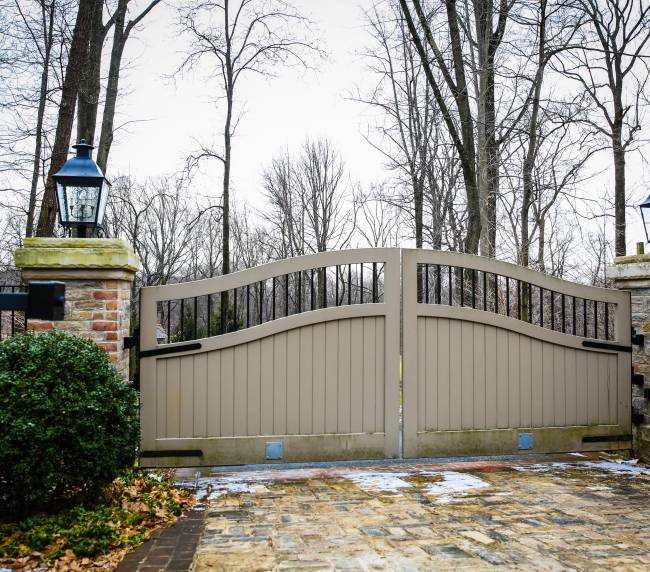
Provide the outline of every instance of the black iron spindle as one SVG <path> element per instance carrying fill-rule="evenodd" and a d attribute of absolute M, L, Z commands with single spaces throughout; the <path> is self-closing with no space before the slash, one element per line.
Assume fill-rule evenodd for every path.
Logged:
<path fill-rule="evenodd" d="M 429 264 L 425 264 L 425 303 L 428 304 L 429 302 Z"/>
<path fill-rule="evenodd" d="M 302 271 L 298 271 L 297 290 L 297 309 L 298 307 L 297 313 L 301 313 L 302 311 Z"/>
<path fill-rule="evenodd" d="M 539 302 L 540 304 L 540 326 L 544 328 L 544 289 L 540 287 L 539 286 L 540 298 Z"/>
<path fill-rule="evenodd" d="M 335 271 L 335 306 L 338 307 L 339 305 L 339 278 L 340 266 L 337 265 Z"/>
<path fill-rule="evenodd" d="M 263 324 L 263 295 L 264 281 L 260 281 L 259 284 L 259 324 Z"/>
<path fill-rule="evenodd" d="M 315 308 L 315 300 L 314 273 L 314 269 L 311 269 L 310 276 L 310 309 L 313 311 Z"/>
<path fill-rule="evenodd" d="M 498 305 L 499 296 L 498 279 L 499 277 L 495 272 L 494 277 L 494 286 L 495 304 L 494 302 L 495 313 L 499 314 L 499 303 Z"/>
<path fill-rule="evenodd" d="M 352 264 L 348 264 L 348 305 L 349 307 L 352 303 Z"/>
<path fill-rule="evenodd" d="M 561 323 L 562 333 L 566 333 L 566 315 L 565 317 L 566 309 L 566 298 L 565 293 L 561 294 L 561 313 L 562 311 Z"/>
<path fill-rule="evenodd" d="M 194 335 L 193 339 L 197 339 L 198 337 L 198 298 L 194 296 L 193 302 L 194 324 Z"/>
<path fill-rule="evenodd" d="M 441 304 L 442 291 L 441 284 L 441 272 L 440 265 L 436 265 L 436 290 L 437 304 Z"/>
<path fill-rule="evenodd" d="M 172 341 L 171 338 L 171 300 L 167 300 L 167 343 L 169 343 Z"/>
<path fill-rule="evenodd" d="M 285 285 L 284 283 L 285 304 L 285 316 L 286 318 L 289 314 L 289 274 L 285 274 L 284 277 L 285 281 L 284 279 Z"/>
<path fill-rule="evenodd" d="M 587 337 L 587 300 L 583 298 L 583 337 Z"/>
<path fill-rule="evenodd" d="M 487 312 L 487 272 L 483 271 L 483 310 Z"/>
<path fill-rule="evenodd" d="M 462 308 L 464 305 L 464 275 L 465 271 L 464 267 L 459 269 L 460 277 L 460 304 Z"/>
<path fill-rule="evenodd" d="M 373 303 L 377 303 L 377 263 L 373 261 L 373 274 L 372 278 L 373 282 L 372 287 L 373 290 L 372 295 L 372 299 Z"/>
<path fill-rule="evenodd" d="M 522 291 L 521 288 L 521 282 L 518 278 L 517 283 L 517 319 L 521 321 L 521 309 L 522 311 L 521 296 Z"/>
<path fill-rule="evenodd" d="M 595 299 L 594 302 L 594 338 L 597 339 L 599 338 L 598 331 L 598 303 Z"/>
<path fill-rule="evenodd" d="M 232 330 L 236 332 L 239 328 L 238 321 L 238 304 L 237 300 L 238 296 L 237 293 L 237 288 L 234 288 L 233 293 L 233 326 Z"/>
<path fill-rule="evenodd" d="M 510 317 L 510 296 L 509 277 L 505 275 L 506 287 L 506 316 Z"/>
<path fill-rule="evenodd" d="M 532 323 L 532 304 L 533 300 L 532 293 L 532 284 L 528 283 L 528 314 L 528 320 L 531 325 Z"/>
<path fill-rule="evenodd" d="M 323 282 L 322 290 L 323 294 L 322 299 L 322 306 L 320 307 L 326 308 L 327 306 L 327 269 L 325 266 L 322 270 Z"/>
<path fill-rule="evenodd" d="M 452 267 L 450 264 L 448 267 L 448 291 L 449 305 L 453 307 L 453 298 L 452 277 Z"/>
<path fill-rule="evenodd" d="M 246 327 L 249 328 L 250 326 L 250 285 L 249 283 L 246 287 Z"/>
<path fill-rule="evenodd" d="M 184 341 L 185 337 L 184 326 L 184 299 L 181 299 L 181 304 L 180 313 L 181 311 L 180 320 L 180 341 Z"/>
<path fill-rule="evenodd" d="M 551 329 L 555 331 L 555 292 L 551 290 L 550 292 L 549 290 L 550 296 L 550 301 L 551 321 Z"/>
<path fill-rule="evenodd" d="M 605 339 L 608 340 L 610 339 L 609 332 L 609 312 L 608 303 L 604 301 L 604 315 L 605 335 Z"/>
<path fill-rule="evenodd" d="M 472 268 L 471 274 L 472 272 L 472 287 L 471 285 L 472 291 L 471 293 L 472 297 L 472 308 L 475 309 L 476 307 L 476 270 Z"/>
<path fill-rule="evenodd" d="M 572 296 L 572 334 L 576 336 L 576 321 L 577 317 L 576 306 L 576 300 L 575 296 Z"/>
<path fill-rule="evenodd" d="M 272 276 L 272 320 L 276 320 L 276 278 Z"/>

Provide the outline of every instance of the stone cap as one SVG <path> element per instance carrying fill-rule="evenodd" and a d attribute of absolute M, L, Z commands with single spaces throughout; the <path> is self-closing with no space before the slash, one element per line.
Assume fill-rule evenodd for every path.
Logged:
<path fill-rule="evenodd" d="M 628 282 L 650 280 L 650 254 L 637 254 L 635 255 L 621 256 L 614 258 L 614 264 L 607 267 L 607 273 L 608 279 L 621 282 Z"/>
<path fill-rule="evenodd" d="M 65 274 L 82 272 L 86 274 L 90 272 L 98 272 L 102 274 L 109 272 L 115 272 L 127 276 L 133 276 L 140 266 L 140 260 L 133 250 L 122 239 L 74 238 L 48 238 L 35 237 L 24 239 L 24 246 L 15 251 L 15 265 L 25 271 L 33 271 L 41 275 L 59 273 Z"/>

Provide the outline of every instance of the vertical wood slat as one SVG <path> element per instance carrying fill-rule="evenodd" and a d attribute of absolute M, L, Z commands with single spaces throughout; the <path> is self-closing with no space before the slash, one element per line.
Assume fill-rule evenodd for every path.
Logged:
<path fill-rule="evenodd" d="M 555 373 L 553 346 L 547 343 L 543 343 L 542 352 L 543 359 L 542 362 L 542 404 L 543 412 L 542 417 L 544 426 L 553 426 L 555 422 L 554 377 L 554 371 Z"/>
<path fill-rule="evenodd" d="M 439 355 L 439 343 L 437 335 L 438 325 L 438 320 L 425 318 L 419 318 L 418 323 L 418 367 L 421 371 L 421 401 L 418 405 L 421 412 L 422 430 L 436 430 L 438 426 L 438 405 L 437 401 L 439 380 L 437 376 L 436 367 Z"/>
<path fill-rule="evenodd" d="M 288 416 L 287 407 L 287 380 L 288 376 L 287 351 L 287 332 L 283 332 L 274 336 L 273 355 L 273 380 L 274 384 L 273 409 L 273 435 L 281 435 L 287 433 L 287 420 Z"/>
<path fill-rule="evenodd" d="M 520 341 L 520 401 L 519 405 L 520 411 L 520 422 L 522 427 L 532 427 L 532 409 L 533 405 L 532 398 L 532 341 L 530 337 L 522 337 Z"/>
<path fill-rule="evenodd" d="M 174 358 L 167 361 L 167 369 L 166 418 L 167 416 L 166 424 L 167 428 L 166 433 L 168 438 L 180 437 L 180 358 Z"/>
<path fill-rule="evenodd" d="M 364 377 L 363 372 L 364 361 L 363 356 L 363 339 L 364 331 L 362 319 L 356 319 L 351 321 L 351 432 L 356 433 L 362 432 L 364 427 L 363 386 L 363 381 Z"/>
<path fill-rule="evenodd" d="M 214 352 L 209 352 L 207 360 L 207 373 L 208 377 L 207 386 L 207 436 L 216 437 L 221 436 L 221 356 L 222 352 L 216 351 Z"/>
<path fill-rule="evenodd" d="M 300 421 L 300 434 L 311 434 L 313 429 L 312 414 L 313 353 L 313 326 L 308 326 L 299 330 L 300 334 Z"/>
<path fill-rule="evenodd" d="M 531 343 L 531 360 L 532 384 L 531 388 L 532 404 L 532 427 L 541 427 L 544 425 L 543 410 L 544 386 L 543 379 L 543 344 L 540 340 L 533 339 Z"/>
<path fill-rule="evenodd" d="M 234 436 L 234 366 L 234 360 L 235 352 L 234 348 L 227 348 L 221 352 L 221 412 L 221 436 Z M 240 347 L 245 351 L 245 345 Z"/>
<path fill-rule="evenodd" d="M 193 405 L 194 413 L 194 423 L 192 437 L 208 437 L 207 427 L 208 389 L 207 370 L 208 354 L 204 353 L 193 356 L 194 362 L 194 401 Z"/>
<path fill-rule="evenodd" d="M 469 322 L 461 322 L 461 344 L 459 351 L 461 354 L 461 384 L 460 388 L 461 418 L 461 429 L 472 429 L 474 426 L 474 395 L 473 386 L 474 366 L 473 362 L 474 352 L 473 341 L 474 343 L 473 328 L 473 324 Z M 463 288 L 461 288 L 461 300 L 464 293 Z M 461 276 L 464 274 L 461 269 Z"/>
<path fill-rule="evenodd" d="M 313 326 L 313 371 L 312 375 L 313 383 L 312 406 L 313 426 L 313 433 L 318 434 L 325 433 L 325 379 L 326 371 L 325 348 L 325 323 L 320 323 Z"/>
<path fill-rule="evenodd" d="M 338 347 L 338 433 L 347 433 L 351 431 L 351 412 L 350 408 L 351 398 L 351 320 L 341 320 L 338 326 L 339 330 Z"/>
<path fill-rule="evenodd" d="M 375 346 L 374 350 L 375 368 L 375 430 L 382 433 L 385 429 L 384 417 L 385 403 L 385 342 L 385 321 L 384 317 L 375 317 Z"/>
<path fill-rule="evenodd" d="M 508 332 L 508 408 L 509 427 L 521 427 L 520 393 L 521 389 L 520 385 L 522 376 L 520 364 L 521 360 L 520 347 L 520 339 L 523 337 L 513 332 Z"/>
<path fill-rule="evenodd" d="M 451 430 L 450 402 L 450 359 L 449 355 L 450 349 L 450 335 L 449 320 L 445 319 L 438 319 L 438 341 L 439 345 L 437 365 L 437 408 L 438 430 Z"/>
<path fill-rule="evenodd" d="M 497 419 L 497 428 L 508 428 L 508 411 L 509 407 L 508 396 L 509 363 L 508 358 L 508 332 L 497 328 L 496 332 L 497 358 L 497 392 L 496 397 Z"/>
<path fill-rule="evenodd" d="M 287 332 L 287 382 L 286 386 L 287 396 L 287 427 L 286 429 L 288 434 L 299 434 L 300 430 L 300 329 L 295 329 Z"/>
<path fill-rule="evenodd" d="M 337 433 L 338 427 L 338 376 L 339 372 L 338 363 L 338 352 L 339 322 L 332 321 L 325 324 L 325 398 L 323 404 L 325 408 L 325 428 L 324 432 L 332 434 Z"/>
<path fill-rule="evenodd" d="M 555 420 L 555 426 L 564 426 L 566 422 L 566 396 L 565 373 L 565 348 L 555 345 L 553 349 L 554 375 L 554 406 L 555 412 L 554 416 Z"/>
<path fill-rule="evenodd" d="M 261 435 L 272 435 L 274 424 L 274 365 L 274 345 L 275 337 L 271 336 L 261 340 L 260 355 L 260 362 L 261 366 L 260 377 L 260 421 L 259 426 Z"/>
<path fill-rule="evenodd" d="M 485 340 L 485 354 L 486 362 L 485 373 L 486 377 L 485 392 L 485 425 L 487 429 L 493 429 L 497 427 L 497 342 L 496 329 L 491 326 L 485 326 L 484 330 Z"/>
<path fill-rule="evenodd" d="M 155 365 L 156 367 L 156 376 L 152 383 L 150 383 L 151 387 L 155 393 L 156 405 L 156 426 L 155 435 L 158 439 L 167 437 L 167 403 L 166 399 L 167 395 L 167 384 L 166 377 L 167 367 L 169 360 L 157 360 Z"/>
<path fill-rule="evenodd" d="M 235 436 L 246 435 L 260 435 L 260 409 L 261 405 L 260 392 L 260 373 L 261 369 L 260 358 L 260 340 L 234 347 L 234 379 L 235 383 L 234 390 L 234 420 Z"/>
<path fill-rule="evenodd" d="M 375 340 L 375 317 L 363 318 L 363 354 L 364 358 L 363 367 L 363 410 L 364 420 L 363 431 L 367 433 L 372 433 L 376 431 L 375 416 L 375 396 L 376 392 L 375 381 L 375 360 L 374 356 Z"/>
<path fill-rule="evenodd" d="M 574 349 L 565 349 L 565 388 L 566 410 L 565 424 L 569 426 L 578 424 L 577 402 L 582 396 L 578 395 L 577 353 Z"/>
<path fill-rule="evenodd" d="M 576 358 L 577 382 L 577 386 L 576 391 L 578 396 L 576 406 L 576 423 L 580 425 L 586 425 L 589 419 L 588 412 L 588 371 L 587 367 L 588 355 L 586 352 L 577 352 Z"/>
<path fill-rule="evenodd" d="M 474 424 L 475 429 L 485 429 L 486 425 L 486 362 L 485 339 L 485 326 L 481 324 L 473 324 L 474 374 L 473 376 L 474 386 L 473 390 Z"/>

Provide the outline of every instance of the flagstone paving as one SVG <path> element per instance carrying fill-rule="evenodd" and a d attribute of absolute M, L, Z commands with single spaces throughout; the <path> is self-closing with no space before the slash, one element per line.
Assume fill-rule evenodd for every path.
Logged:
<path fill-rule="evenodd" d="M 630 463 L 573 456 L 560 463 L 486 462 L 274 470 L 222 473 L 199 481 L 205 493 L 207 505 L 204 529 L 194 559 L 194 571 L 344 571 L 503 570 L 650 570 L 650 470 Z"/>

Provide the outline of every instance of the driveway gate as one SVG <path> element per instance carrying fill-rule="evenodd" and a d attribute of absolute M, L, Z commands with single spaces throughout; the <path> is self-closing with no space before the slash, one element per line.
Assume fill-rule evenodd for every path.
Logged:
<path fill-rule="evenodd" d="M 360 249 L 318 254 L 284 260 L 217 278 L 141 289 L 141 337 L 142 461 L 144 465 L 207 465 L 326 460 L 472 455 L 630 448 L 631 426 L 630 293 L 575 284 L 507 263 L 459 253 L 398 249 Z M 403 382 L 400 378 L 400 356 L 403 361 Z"/>

